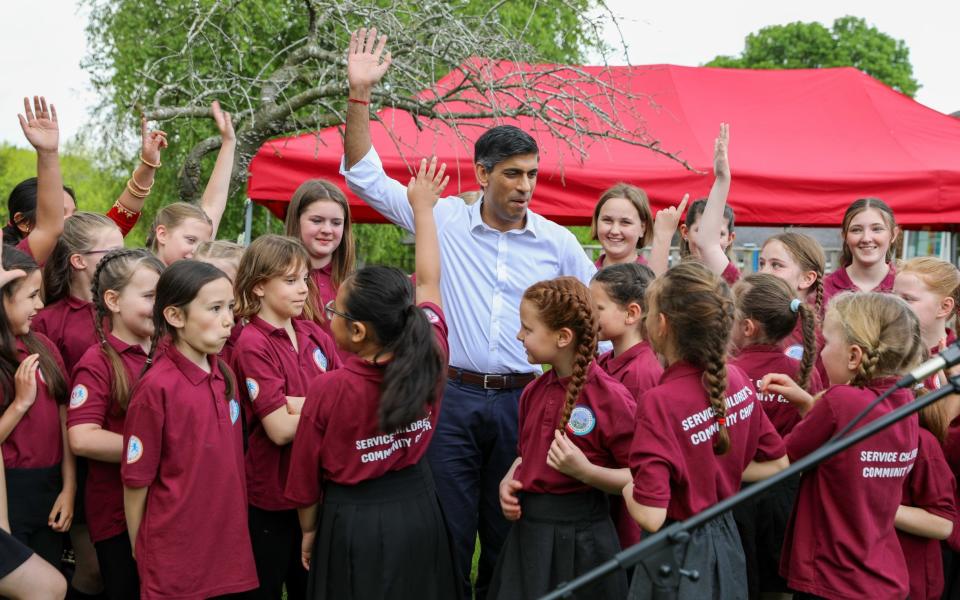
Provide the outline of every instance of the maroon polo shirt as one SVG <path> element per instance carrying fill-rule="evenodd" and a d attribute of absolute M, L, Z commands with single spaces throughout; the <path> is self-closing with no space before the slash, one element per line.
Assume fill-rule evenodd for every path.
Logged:
<path fill-rule="evenodd" d="M 441 406 L 442 388 L 438 388 L 434 403 L 422 418 L 395 432 L 385 433 L 379 428 L 379 400 L 384 371 L 384 364 L 374 364 L 351 353 L 340 368 L 316 377 L 310 385 L 294 441 L 285 491 L 286 497 L 298 506 L 309 506 L 319 501 L 323 485 L 328 482 L 346 485 L 354 485 L 416 464 L 423 458 L 436 426 Z M 419 305 L 432 324 L 436 340 L 446 363 L 448 354 L 447 327 L 442 310 L 431 302 Z"/>
<path fill-rule="evenodd" d="M 741 277 L 741 272 L 734 263 L 733 260 L 730 260 L 721 275 L 721 278 L 730 286 L 734 285 Z"/>
<path fill-rule="evenodd" d="M 606 468 L 626 468 L 628 463 L 633 418 L 636 410 L 636 401 L 624 386 L 603 371 L 594 361 L 588 367 L 586 378 L 565 430 L 566 435 L 584 454 L 591 463 Z M 555 438 L 554 432 L 557 428 L 565 402 L 566 390 L 569 378 L 559 378 L 555 370 L 551 370 L 527 385 L 520 398 L 519 411 L 518 453 L 522 460 L 513 478 L 523 483 L 523 492 L 559 494 L 577 493 L 592 490 L 591 486 L 557 471 L 547 464 L 547 454 Z"/>
<path fill-rule="evenodd" d="M 95 311 L 92 303 L 68 295 L 66 298 L 44 307 L 33 320 L 32 328 L 50 338 L 56 345 L 68 370 L 66 373 L 71 373 L 76 364 L 88 349 L 98 343 L 95 327 Z"/>
<path fill-rule="evenodd" d="M 22 239 L 16 243 L 15 248 L 20 251 L 26 254 L 30 258 L 35 260 L 31 250 L 27 236 Z M 37 266 L 43 267 L 42 263 Z"/>
<path fill-rule="evenodd" d="M 74 369 L 67 418 L 68 427 L 84 424 L 98 425 L 104 430 L 122 435 L 125 415 L 112 395 L 114 377 L 111 362 L 99 345 L 88 349 Z M 92 541 L 99 542 L 126 532 L 120 464 L 88 459 L 89 468 L 85 494 L 86 505 L 97 509 L 88 511 L 87 518 Z M 107 341 L 118 354 L 125 370 L 129 389 L 133 389 L 147 360 L 147 356 L 139 345 L 130 345 L 107 333 Z"/>
<path fill-rule="evenodd" d="M 233 358 L 236 345 L 242 332 L 244 325 L 242 321 L 238 317 L 231 331 L 231 335 L 225 343 L 218 356 L 222 360 L 232 367 L 234 366 L 234 362 Z"/>
<path fill-rule="evenodd" d="M 905 598 L 909 591 L 909 575 L 894 527 L 894 518 L 902 498 L 904 481 L 915 461 L 918 445 L 918 422 L 916 416 L 911 416 L 856 444 L 803 475 L 783 546 L 780 569 L 791 589 L 823 597 L 846 599 L 880 598 Z M 897 377 L 875 379 L 864 389 L 843 385 L 832 386 L 784 439 L 790 460 L 797 461 L 820 447 L 886 389 L 896 383 Z M 911 390 L 899 390 L 874 408 L 861 422 L 862 426 L 913 400 Z"/>
<path fill-rule="evenodd" d="M 919 431 L 919 444 L 916 462 L 904 482 L 902 504 L 923 509 L 930 513 L 955 522 L 957 515 L 955 500 L 956 489 L 955 480 L 938 441 L 931 432 L 921 427 Z M 906 561 L 909 574 L 911 600 L 929 600 L 939 599 L 944 587 L 944 579 L 941 544 L 938 540 L 920 537 L 898 530 L 897 534 Z"/>
<path fill-rule="evenodd" d="M 714 455 L 713 437 L 720 428 L 703 385 L 703 370 L 680 360 L 666 369 L 658 386 L 646 392 L 638 403 L 636 425 L 630 456 L 630 466 L 634 479 L 634 499 L 642 505 L 667 509 L 667 518 L 680 521 L 739 491 L 744 470 L 754 460 L 763 462 L 780 458 L 785 454 L 783 442 L 759 405 L 751 380 L 737 366 L 727 365 L 727 427 L 731 444 L 724 455 Z"/>
<path fill-rule="evenodd" d="M 635 401 L 647 390 L 657 385 L 663 372 L 663 368 L 648 341 L 641 341 L 614 358 L 612 350 L 600 355 L 597 359 L 597 365 L 605 372 L 624 385 L 631 394 Z"/>
<path fill-rule="evenodd" d="M 838 294 L 849 291 L 854 292 L 862 291 L 851 281 L 846 267 L 840 267 L 832 273 L 826 276 L 824 280 L 824 284 L 822 308 L 825 312 L 830 300 Z M 892 262 L 889 265 L 888 273 L 878 285 L 870 291 L 876 292 L 891 293 L 893 290 L 896 273 L 895 266 Z"/>
<path fill-rule="evenodd" d="M 247 412 L 251 414 L 248 431 L 248 449 L 246 455 L 246 475 L 249 504 L 262 509 L 277 511 L 297 508 L 295 504 L 284 498 L 284 491 L 290 459 L 291 445 L 277 446 L 268 437 L 261 420 L 276 410 L 286 407 L 286 396 L 306 396 L 312 378 L 341 366 L 333 340 L 315 323 L 301 320 L 293 322 L 299 350 L 294 347 L 286 331 L 270 324 L 255 315 L 240 335 L 234 355 L 234 363 L 239 382 L 243 382 L 240 394 Z"/>
<path fill-rule="evenodd" d="M 60 464 L 63 457 L 63 439 L 58 404 L 47 388 L 41 369 L 37 368 L 37 395 L 34 403 L 1 445 L 5 468 L 47 468 Z M 61 370 L 61 373 L 65 373 L 61 357 L 52 342 L 41 333 L 33 333 L 35 337 L 45 345 Z M 16 337 L 17 359 L 23 361 L 29 354 L 20 337 Z"/>
<path fill-rule="evenodd" d="M 603 262 L 604 262 L 606 256 L 605 253 L 601 253 L 601 254 L 595 262 L 594 264 L 598 270 L 604 268 Z M 636 260 L 634 262 L 641 265 L 648 265 L 648 261 L 638 251 Z"/>
<path fill-rule="evenodd" d="M 247 507 L 243 460 L 243 445 L 239 403 L 225 397 L 225 381 L 213 357 L 209 357 L 211 372 L 207 373 L 185 357 L 170 343 L 142 378 L 133 393 L 124 426 L 124 457 L 120 468 L 123 484 L 134 489 L 149 486 L 145 512 L 137 537 L 135 548 L 142 598 L 204 598 L 249 590 L 258 586 L 247 522 Z"/>
<path fill-rule="evenodd" d="M 752 381 L 760 403 L 777 432 L 783 437 L 800 421 L 801 417 L 798 411 L 781 394 L 761 393 L 760 386 L 764 376 L 771 373 L 785 374 L 796 379 L 801 362 L 784 353 L 780 346 L 770 345 L 753 345 L 741 349 L 739 353 L 730 363 L 740 368 Z M 812 369 L 806 390 L 813 396 L 824 389 L 819 374 Z"/>
<path fill-rule="evenodd" d="M 960 480 L 960 418 L 956 418 L 949 426 L 947 435 L 947 439 L 942 446 L 946 461 L 950 468 L 955 480 Z M 960 489 L 955 496 L 955 504 L 957 508 L 958 515 L 954 522 L 954 527 L 950 536 L 946 541 L 948 546 L 955 552 L 960 552 Z"/>

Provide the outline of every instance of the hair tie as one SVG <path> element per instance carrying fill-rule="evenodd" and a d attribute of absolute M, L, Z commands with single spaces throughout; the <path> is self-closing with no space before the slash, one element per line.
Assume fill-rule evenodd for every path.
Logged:
<path fill-rule="evenodd" d="M 720 416 L 716 418 L 719 425 L 725 427 L 726 425 L 726 419 L 724 416 Z"/>
<path fill-rule="evenodd" d="M 790 302 L 790 310 L 794 313 L 798 313 L 801 305 L 801 300 L 796 298 Z"/>

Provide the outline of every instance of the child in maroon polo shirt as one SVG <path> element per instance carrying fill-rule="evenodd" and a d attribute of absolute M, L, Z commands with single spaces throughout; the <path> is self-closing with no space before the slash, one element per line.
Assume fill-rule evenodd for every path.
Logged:
<path fill-rule="evenodd" d="M 597 321 L 589 289 L 572 276 L 536 283 L 525 291 L 520 307 L 521 328 L 517 337 L 523 344 L 531 364 L 550 364 L 553 368 L 526 387 L 520 399 L 519 416 L 518 456 L 500 484 L 500 502 L 505 517 L 514 522 L 497 562 L 488 596 L 492 598 L 535 598 L 611 558 L 620 548 L 606 495 L 620 489 L 630 479 L 626 468 L 635 402 L 625 387 L 598 367 L 593 357 L 597 341 Z M 618 572 L 582 592 L 594 598 L 623 598 L 626 592 L 626 577 Z"/>
<path fill-rule="evenodd" d="M 795 592 L 833 598 L 904 599 L 909 592 L 909 576 L 894 526 L 902 500 L 904 481 L 913 467 L 918 453 L 918 422 L 914 416 L 894 424 L 842 452 L 803 475 L 782 552 L 780 571 Z M 816 400 L 783 374 L 766 375 L 762 385 L 765 393 L 783 394 L 804 416 L 785 439 L 789 457 L 796 461 L 820 447 L 920 360 L 923 352 L 917 319 L 903 300 L 889 294 L 871 293 L 847 293 L 832 299 L 823 326 L 825 342 L 821 355 L 832 386 Z M 911 390 L 898 390 L 877 406 L 860 422 L 862 426 L 912 401 Z"/>
<path fill-rule="evenodd" d="M 769 373 L 788 373 L 810 394 L 817 394 L 824 388 L 814 367 L 817 352 L 815 311 L 797 298 L 786 281 L 773 275 L 754 273 L 743 278 L 733 287 L 736 315 L 732 335 L 735 357 L 729 362 L 742 370 L 752 380 L 760 404 L 781 438 L 801 419 L 799 412 L 781 395 L 761 393 L 759 387 L 763 377 Z M 757 498 L 733 509 L 744 550 L 751 597 L 757 597 L 760 592 L 784 593 L 787 585 L 778 574 L 780 554 L 787 522 L 791 513 L 799 481 L 798 476 L 782 483 Z M 783 351 L 783 344 L 798 327 L 804 334 L 800 361 Z"/>
<path fill-rule="evenodd" d="M 233 328 L 233 289 L 225 274 L 214 266 L 193 260 L 177 261 L 163 272 L 157 284 L 152 353 L 163 335 L 170 337 L 134 389 L 124 424 L 124 455 L 121 467 L 126 521 L 141 583 L 141 598 L 203 599 L 246 591 L 258 587 L 248 528 L 241 418 L 235 382 L 229 368 L 216 357 Z"/>
<path fill-rule="evenodd" d="M 348 277 L 325 310 L 337 347 L 349 352 L 342 368 L 316 376 L 309 389 L 294 441 L 285 493 L 298 507 L 303 536 L 302 561 L 309 570 L 307 599 L 386 598 L 433 600 L 459 597 L 459 586 L 443 518 L 425 455 L 439 417 L 442 381 L 448 350 L 446 325 L 440 303 L 440 252 L 432 209 L 448 179 L 434 158 L 428 168 L 425 160 L 407 189 L 416 228 L 416 291 L 403 271 L 386 267 L 367 267 Z"/>
<path fill-rule="evenodd" d="M 101 342 L 87 350 L 74 369 L 67 419 L 70 446 L 76 454 L 87 458 L 89 471 L 85 490 L 87 506 L 91 507 L 87 520 L 90 536 L 95 548 L 106 595 L 110 600 L 119 600 L 139 597 L 139 581 L 125 521 L 120 466 L 123 450 L 123 426 L 132 388 L 139 379 L 146 363 L 154 328 L 152 317 L 154 293 L 164 265 L 146 249 L 121 249 L 107 253 L 100 262 L 93 279 L 93 302 L 97 323 L 108 323 L 110 333 L 105 333 L 102 325 L 96 329 Z"/>
<path fill-rule="evenodd" d="M 824 311 L 834 296 L 844 292 L 872 291 L 889 293 L 893 291 L 896 271 L 894 262 L 900 231 L 891 208 L 879 198 L 861 198 L 850 204 L 843 217 L 841 236 L 843 242 L 839 267 L 825 278 L 823 305 Z"/>
<path fill-rule="evenodd" d="M 246 467 L 250 531 L 260 586 L 257 596 L 266 600 L 281 597 L 285 585 L 289 597 L 302 598 L 306 592 L 306 572 L 301 565 L 300 556 L 302 537 L 295 504 L 284 497 L 291 447 L 300 418 L 300 412 L 310 383 L 314 377 L 339 367 L 339 361 L 333 341 L 315 322 L 299 319 L 310 294 L 309 257 L 299 241 L 287 237 L 266 234 L 253 241 L 241 260 L 236 278 L 237 316 L 249 320 L 239 337 L 233 355 L 235 371 L 243 386 L 240 391 L 245 411 L 249 416 Z"/>
<path fill-rule="evenodd" d="M 652 270 L 647 266 L 635 263 L 616 264 L 602 269 L 592 278 L 590 290 L 596 311 L 599 339 L 610 341 L 613 345 L 613 349 L 600 355 L 597 359 L 598 366 L 625 386 L 635 401 L 648 389 L 657 384 L 664 369 L 649 343 L 642 338 L 643 320 L 646 308 L 644 296 L 648 285 L 654 276 Z M 636 522 L 629 514 L 621 498 L 617 495 L 611 497 L 611 515 L 617 528 L 621 548 L 627 548 L 640 540 L 640 529 Z"/>
<path fill-rule="evenodd" d="M 658 386 L 647 391 L 639 400 L 630 460 L 633 481 L 622 488 L 629 510 L 645 531 L 658 531 L 667 520 L 684 520 L 740 490 L 741 482 L 768 477 L 786 466 L 783 444 L 757 400 L 752 381 L 738 367 L 725 365 L 725 356 L 734 319 L 734 305 L 727 285 L 704 265 L 693 261 L 680 264 L 652 283 L 647 295 L 646 330 L 652 344 L 669 362 Z M 727 513 L 695 532 L 680 553 L 685 557 L 681 568 L 700 572 L 698 582 L 681 576 L 679 597 L 745 598 L 747 591 L 743 549 L 731 514 Z M 637 568 L 630 591 L 633 598 L 651 597 L 654 574 Z"/>
<path fill-rule="evenodd" d="M 0 325 L 4 330 L 4 343 L 11 344 L 0 352 L 0 440 L 6 472 L 10 533 L 53 565 L 58 567 L 62 550 L 62 534 L 71 528 L 76 488 L 74 456 L 63 443 L 68 389 L 62 361 L 53 343 L 43 335 L 32 332 L 31 323 L 40 308 L 41 273 L 31 258 L 13 248 L 4 247 L 2 259 L 4 271 L 21 271 L 26 275 L 3 286 Z"/>

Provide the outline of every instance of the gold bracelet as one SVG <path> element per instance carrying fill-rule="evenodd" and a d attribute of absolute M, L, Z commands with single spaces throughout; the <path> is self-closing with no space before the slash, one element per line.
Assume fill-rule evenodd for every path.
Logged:
<path fill-rule="evenodd" d="M 134 211 L 128 208 L 121 203 L 118 199 L 113 206 L 117 211 L 121 215 L 125 217 L 130 218 L 134 217 L 139 214 L 139 211 Z"/>
<path fill-rule="evenodd" d="M 141 152 L 139 155 L 139 160 L 144 164 L 155 169 L 159 169 L 162 165 L 163 164 L 159 162 L 155 163 L 151 163 L 144 159 Z"/>
<path fill-rule="evenodd" d="M 151 185 L 147 187 L 143 186 L 136 181 L 135 176 L 135 169 L 131 174 L 130 180 L 135 188 L 142 193 L 149 194 L 155 182 L 150 184 Z"/>
<path fill-rule="evenodd" d="M 142 199 L 146 198 L 149 194 L 149 192 L 145 193 L 140 192 L 135 190 L 131 185 L 132 177 L 130 181 L 129 179 L 126 186 L 128 193 L 137 198 Z"/>

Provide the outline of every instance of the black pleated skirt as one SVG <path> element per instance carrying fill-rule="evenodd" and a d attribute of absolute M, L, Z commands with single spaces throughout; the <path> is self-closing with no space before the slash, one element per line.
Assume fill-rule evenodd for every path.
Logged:
<path fill-rule="evenodd" d="M 0 579 L 4 578 L 24 563 L 33 553 L 28 547 L 6 532 L 0 529 Z"/>
<path fill-rule="evenodd" d="M 308 599 L 364 600 L 378 598 L 421 600 L 444 600 L 460 598 L 460 588 L 451 553 L 451 547 L 429 468 L 425 460 L 412 467 L 389 473 L 377 479 L 350 486 L 331 484 L 325 486 L 317 537 L 308 578 Z"/>
<path fill-rule="evenodd" d="M 799 486 L 800 474 L 780 483 L 748 502 L 742 504 L 732 511 L 739 533 L 744 551 L 750 599 L 758 599 L 761 593 L 788 593 L 786 581 L 779 573 L 780 558 L 787 526 Z"/>
<path fill-rule="evenodd" d="M 38 529 L 47 528 L 49 514 L 62 489 L 61 466 L 57 465 L 45 468 L 14 468 L 6 469 L 8 512 L 12 532 L 15 536 L 28 535 Z"/>
<path fill-rule="evenodd" d="M 612 558 L 620 549 L 617 533 L 610 516 L 609 502 L 605 494 L 598 490 L 582 493 L 561 495 L 547 494 L 521 494 L 522 518 L 514 522 L 499 556 L 488 595 L 490 600 L 523 600 L 537 598 Z M 572 598 L 622 600 L 627 594 L 627 575 L 622 571 L 617 571 L 577 591 Z"/>
<path fill-rule="evenodd" d="M 748 596 L 744 555 L 740 539 L 733 516 L 728 512 L 693 532 L 686 543 L 675 545 L 674 552 L 676 562 L 682 569 L 699 572 L 700 577 L 696 582 L 681 576 L 677 600 L 745 600 Z M 634 600 L 654 598 L 654 593 L 651 576 L 641 565 L 635 569 L 628 598 Z"/>

